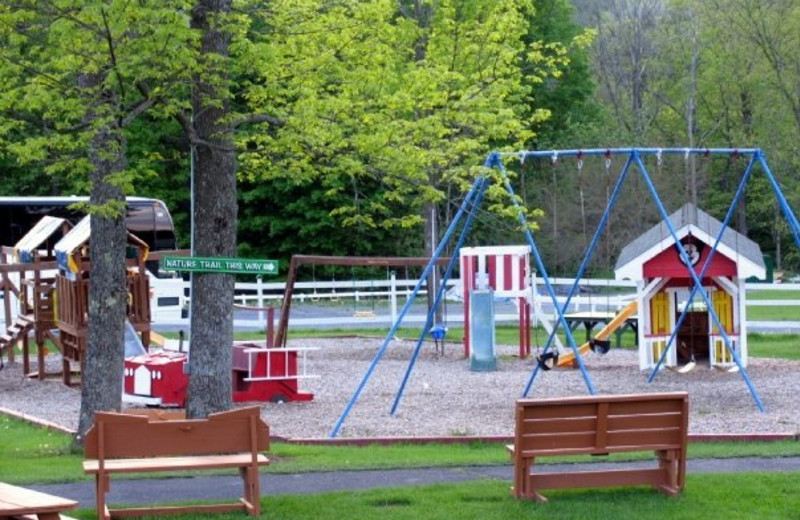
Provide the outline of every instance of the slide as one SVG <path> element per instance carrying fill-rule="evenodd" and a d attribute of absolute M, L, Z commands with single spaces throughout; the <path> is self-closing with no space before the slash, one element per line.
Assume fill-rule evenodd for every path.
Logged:
<path fill-rule="evenodd" d="M 607 324 L 594 337 L 595 340 L 606 340 L 612 333 L 625 324 L 626 320 L 631 316 L 637 312 L 637 302 L 633 301 L 625 307 Z M 561 367 L 566 366 L 571 366 L 574 360 L 574 352 L 570 349 L 565 353 L 559 355 L 557 366 Z M 585 344 L 579 347 L 579 353 L 583 355 L 590 350 L 590 342 L 586 342 Z"/>

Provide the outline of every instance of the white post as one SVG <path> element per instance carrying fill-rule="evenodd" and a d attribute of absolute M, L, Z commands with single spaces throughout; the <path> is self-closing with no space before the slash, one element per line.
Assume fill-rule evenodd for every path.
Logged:
<path fill-rule="evenodd" d="M 534 328 L 538 327 L 539 323 L 539 312 L 536 310 L 541 308 L 538 300 L 537 279 L 535 270 L 531 276 L 532 305 L 533 319 L 532 324 Z"/>
<path fill-rule="evenodd" d="M 390 275 L 390 298 L 391 316 L 392 324 L 396 323 L 397 317 L 397 295 L 396 276 L 393 270 Z"/>
<path fill-rule="evenodd" d="M 257 275 L 256 279 L 257 289 L 257 304 L 259 308 L 258 315 L 258 323 L 265 323 L 265 318 L 263 309 L 264 305 L 264 299 L 263 290 L 264 292 L 262 277 L 261 275 Z"/>

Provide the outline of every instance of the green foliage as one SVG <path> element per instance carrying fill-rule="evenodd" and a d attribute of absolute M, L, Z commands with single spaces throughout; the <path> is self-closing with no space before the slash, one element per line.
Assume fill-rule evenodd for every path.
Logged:
<path fill-rule="evenodd" d="M 194 67 L 193 33 L 189 31 L 187 14 L 192 2 L 185 0 L 130 2 L 70 1 L 54 3 L 25 0 L 0 8 L 0 139 L 6 154 L 28 169 L 38 168 L 55 177 L 75 180 L 52 182 L 51 192 L 65 189 L 87 192 L 87 174 L 91 168 L 87 155 L 94 136 L 113 125 L 124 126 L 143 110 L 150 109 L 156 117 L 166 117 L 186 106 L 184 82 Z M 137 162 L 108 180 L 129 193 L 132 181 L 146 168 Z M 38 188 L 23 189 L 19 190 L 34 194 Z"/>
<path fill-rule="evenodd" d="M 418 11 L 388 0 L 338 5 L 312 1 L 275 3 L 270 23 L 270 37 L 246 49 L 255 56 L 268 56 L 241 98 L 257 112 L 269 111 L 286 123 L 279 128 L 243 134 L 239 142 L 249 151 L 240 157 L 243 178 L 269 180 L 287 178 L 299 186 L 314 185 L 329 201 L 324 210 L 330 223 L 363 229 L 415 228 L 424 219 L 419 213 L 424 203 L 447 204 L 469 186 L 486 152 L 497 145 L 520 147 L 531 137 L 530 127 L 547 118 L 547 112 L 530 108 L 530 85 L 556 73 L 558 64 L 565 61 L 561 46 L 555 42 L 526 41 L 531 5 L 521 0 L 500 0 L 489 2 L 438 2 Z"/>

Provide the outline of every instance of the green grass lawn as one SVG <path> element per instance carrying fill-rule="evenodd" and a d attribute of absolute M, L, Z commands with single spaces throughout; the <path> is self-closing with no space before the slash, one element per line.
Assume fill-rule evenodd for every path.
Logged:
<path fill-rule="evenodd" d="M 518 518 L 575 519 L 611 518 L 619 520 L 651 518 L 666 519 L 781 519 L 796 518 L 800 509 L 800 479 L 796 474 L 698 475 L 689 474 L 684 492 L 679 497 L 669 498 L 647 487 L 553 491 L 544 493 L 551 501 L 547 504 L 514 500 L 509 494 L 509 482 L 487 481 L 352 492 L 329 493 L 316 495 L 271 497 L 263 500 L 264 517 L 278 519 L 303 518 L 326 519 L 356 518 L 361 519 L 477 519 L 484 520 Z"/>
<path fill-rule="evenodd" d="M 274 442 L 269 453 L 273 463 L 263 471 L 278 473 L 298 473 L 316 471 L 490 465 L 501 465 L 511 463 L 502 444 L 476 442 L 461 444 L 448 444 L 368 446 L 302 445 Z M 39 427 L 0 415 L 0 481 L 23 484 L 29 483 L 65 482 L 86 479 L 81 466 L 83 456 L 80 450 L 72 450 L 71 437 L 63 433 Z M 753 456 L 769 457 L 800 456 L 800 442 L 791 441 L 764 443 L 696 443 L 689 446 L 689 458 L 715 458 Z M 609 460 L 604 458 L 570 457 L 554 458 L 546 462 L 585 461 Z M 614 455 L 610 460 L 628 460 L 634 458 L 647 458 L 646 454 Z"/>
<path fill-rule="evenodd" d="M 793 334 L 774 334 L 750 333 L 748 336 L 748 350 L 751 357 L 779 358 L 784 359 L 796 360 L 800 359 L 800 336 Z"/>
<path fill-rule="evenodd" d="M 468 520 L 472 519 L 487 520 L 516 518 L 545 519 L 581 519 L 612 518 L 616 520 L 671 519 L 747 519 L 772 520 L 797 518 L 800 510 L 800 479 L 796 473 L 752 473 L 748 474 L 688 474 L 685 490 L 677 497 L 667 497 L 648 487 L 640 486 L 616 488 L 543 491 L 550 502 L 546 504 L 514 500 L 509 493 L 510 482 L 493 480 L 315 494 L 262 496 L 262 517 L 275 520 L 317 519 L 400 520 Z M 173 517 L 187 520 L 201 519 L 232 520 L 247 518 L 238 512 L 210 515 L 190 514 Z M 86 519 L 95 518 L 94 510 L 85 509 L 69 514 Z M 302 489 L 302 480 L 297 479 L 298 490 Z"/>
<path fill-rule="evenodd" d="M 597 518 L 610 515 L 624 520 L 652 517 L 661 519 L 728 518 L 748 518 L 771 519 L 796 518 L 800 507 L 800 477 L 799 473 L 694 475 L 689 473 L 686 490 L 678 498 L 668 498 L 646 487 L 552 491 L 543 493 L 552 501 L 545 505 L 512 499 L 509 494 L 510 481 L 485 481 L 306 495 L 262 496 L 262 517 L 272 519 L 418 519 L 568 518 Z M 269 454 L 274 463 L 263 471 L 290 473 L 318 471 L 510 464 L 504 448 L 501 444 L 473 443 L 453 445 L 335 446 L 274 443 Z M 71 448 L 71 437 L 65 434 L 35 426 L 0 415 L 0 480 L 21 485 L 36 483 L 65 482 L 86 479 L 81 469 L 82 453 Z M 785 441 L 770 443 L 699 443 L 689 445 L 689 458 L 756 456 L 767 457 L 800 456 L 800 441 Z M 550 462 L 607 460 L 601 457 L 553 458 Z M 96 518 L 93 509 L 82 509 L 70 515 L 86 519 Z M 214 514 L 217 520 L 242 519 L 242 513 Z M 191 514 L 180 516 L 185 519 L 213 518 L 208 515 Z M 302 491 L 303 479 L 297 477 L 298 491 Z"/>
<path fill-rule="evenodd" d="M 800 321 L 800 306 L 747 306 L 747 319 L 751 321 Z"/>
<path fill-rule="evenodd" d="M 800 291 L 788 290 L 747 290 L 747 300 L 800 300 Z"/>

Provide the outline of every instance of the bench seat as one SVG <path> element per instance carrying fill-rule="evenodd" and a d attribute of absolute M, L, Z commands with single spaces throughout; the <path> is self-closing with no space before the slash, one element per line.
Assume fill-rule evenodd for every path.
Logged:
<path fill-rule="evenodd" d="M 249 465 L 252 461 L 251 454 L 237 454 L 233 455 L 216 455 L 144 458 L 110 459 L 104 461 L 106 473 L 123 473 L 173 471 L 195 469 L 214 469 L 237 468 Z M 99 473 L 99 460 L 86 460 L 83 465 L 85 473 L 90 474 Z M 257 465 L 262 466 L 268 465 L 270 461 L 265 455 L 258 453 L 257 458 Z"/>

